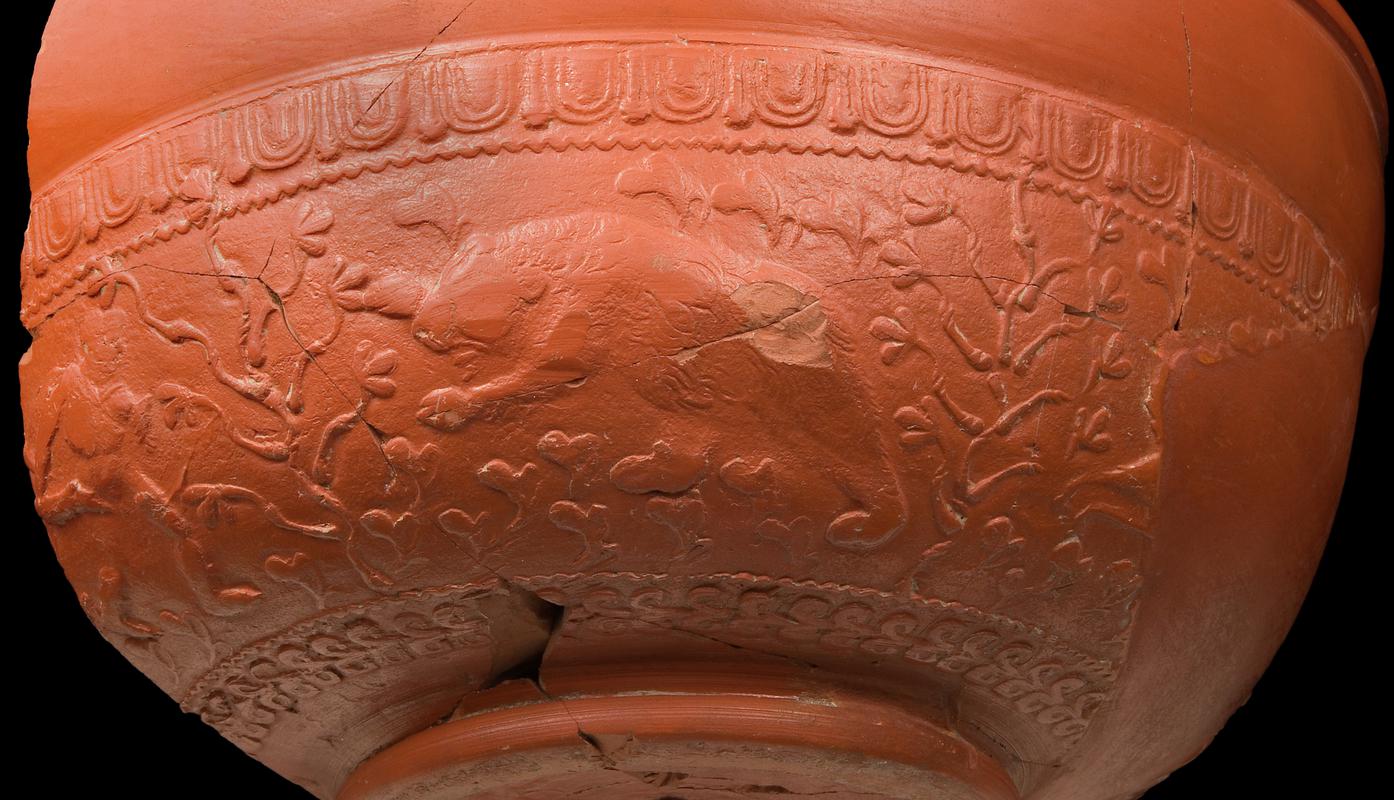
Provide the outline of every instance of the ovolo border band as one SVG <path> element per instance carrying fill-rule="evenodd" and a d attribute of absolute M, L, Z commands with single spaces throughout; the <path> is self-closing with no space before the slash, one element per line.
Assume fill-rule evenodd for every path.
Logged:
<path fill-rule="evenodd" d="M 24 245 L 22 322 L 32 329 L 128 255 L 188 231 L 345 178 L 440 158 L 576 148 L 695 147 L 733 152 L 782 151 L 898 159 L 1006 180 L 1025 175 L 1032 188 L 1115 207 L 1125 219 L 1184 244 L 1247 282 L 1286 310 L 1298 328 L 1322 331 L 1368 325 L 1371 315 L 1345 266 L 1310 219 L 1253 168 L 1240 166 L 1175 129 L 1125 118 L 1078 100 L 886 54 L 694 41 L 576 43 L 442 52 L 401 63 L 342 69 L 153 131 L 96 157 L 61 176 L 34 199 Z"/>

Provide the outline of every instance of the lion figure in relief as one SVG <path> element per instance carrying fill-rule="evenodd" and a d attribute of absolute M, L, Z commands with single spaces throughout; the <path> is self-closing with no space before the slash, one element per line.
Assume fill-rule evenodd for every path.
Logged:
<path fill-rule="evenodd" d="M 421 423 L 443 431 L 458 431 L 516 404 L 547 403 L 560 392 L 575 392 L 593 378 L 623 373 L 642 402 L 620 400 L 595 409 L 594 417 L 612 425 L 652 423 L 681 435 L 663 447 L 684 451 L 690 472 L 708 469 L 728 478 L 728 488 L 752 494 L 814 492 L 843 498 L 824 531 L 827 542 L 844 549 L 871 550 L 888 543 L 907 523 L 906 501 L 879 439 L 875 409 L 848 362 L 845 345 L 806 275 L 776 264 L 739 258 L 693 236 L 624 215 L 595 212 L 528 220 L 497 231 L 471 234 L 455 251 L 433 285 L 413 291 L 412 334 L 423 346 L 454 359 L 459 380 L 425 394 L 417 416 Z M 401 307 L 402 291 L 392 291 L 393 302 Z M 817 487 L 806 485 L 815 474 L 824 482 Z M 791 476 L 783 484 L 770 474 Z"/>

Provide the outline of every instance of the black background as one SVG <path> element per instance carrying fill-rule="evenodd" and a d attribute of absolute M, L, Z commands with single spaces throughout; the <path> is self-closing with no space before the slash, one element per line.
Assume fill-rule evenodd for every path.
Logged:
<path fill-rule="evenodd" d="M 1386 753 L 1382 721 L 1387 715 L 1382 658 L 1375 652 L 1386 643 L 1387 539 L 1391 526 L 1382 494 L 1389 444 L 1390 394 L 1380 372 L 1390 361 L 1392 324 L 1386 319 L 1376 327 L 1368 356 L 1348 480 L 1319 571 L 1292 630 L 1250 698 L 1202 754 L 1145 795 L 1147 800 L 1223 797 L 1354 797 L 1362 780 L 1375 777 Z M 22 429 L 15 369 L 4 372 L 15 385 L 5 391 L 13 440 L 0 451 L 12 471 L 14 526 L 1 551 L 10 565 L 3 637 L 10 674 L 2 728 L 11 731 L 10 776 L 45 796 L 68 797 L 103 794 L 165 798 L 309 798 L 179 708 L 102 639 L 85 618 L 53 554 L 44 527 L 33 510 L 29 479 L 21 458 Z M 22 9 L 7 9 L 4 22 L 11 60 L 0 99 L 0 194 L 0 250 L 18 262 L 28 210 L 25 152 L 29 80 L 49 2 L 25 2 Z M 1377 21 L 1385 0 L 1345 2 L 1386 77 L 1390 74 L 1388 32 Z M 0 363 L 16 364 L 30 342 L 14 310 L 8 313 L 7 355 Z M 18 280 L 1 281 L 12 294 L 5 307 L 18 310 Z M 1393 281 L 1386 275 L 1380 306 L 1388 307 Z"/>

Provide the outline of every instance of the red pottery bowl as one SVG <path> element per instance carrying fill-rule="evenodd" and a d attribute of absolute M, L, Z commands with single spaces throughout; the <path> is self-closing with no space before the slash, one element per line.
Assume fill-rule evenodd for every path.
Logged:
<path fill-rule="evenodd" d="M 717 798 L 758 794 L 852 798 L 1119 798 L 1137 795 L 1198 752 L 1245 696 L 1284 636 L 1316 567 L 1343 480 L 1380 275 L 1384 93 L 1360 38 L 1333 0 L 1204 3 L 771 0 L 520 2 L 164 3 L 59 1 L 36 66 L 31 110 L 33 207 L 24 250 L 22 319 L 35 339 L 21 363 L 27 466 L 54 548 L 94 625 L 156 684 L 252 756 L 320 798 Z"/>

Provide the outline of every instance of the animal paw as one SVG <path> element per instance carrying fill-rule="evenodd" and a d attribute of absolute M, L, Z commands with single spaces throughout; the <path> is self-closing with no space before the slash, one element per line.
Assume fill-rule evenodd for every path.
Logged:
<path fill-rule="evenodd" d="M 447 432 L 459 430 L 477 413 L 478 405 L 474 403 L 469 393 L 457 387 L 447 387 L 431 391 L 423 397 L 417 413 L 417 419 L 423 424 Z"/>

